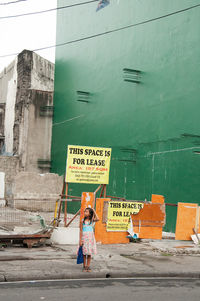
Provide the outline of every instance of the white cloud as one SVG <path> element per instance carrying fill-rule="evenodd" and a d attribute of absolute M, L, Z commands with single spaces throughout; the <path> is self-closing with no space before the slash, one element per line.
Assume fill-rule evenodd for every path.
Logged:
<path fill-rule="evenodd" d="M 0 20 L 0 55 L 20 52 L 24 49 L 32 50 L 36 48 L 44 47 L 50 45 L 54 45 L 56 40 L 56 11 L 46 13 L 24 17 L 12 18 Z M 0 6 L 0 16 L 14 15 L 24 13 L 44 10 L 57 7 L 57 0 L 29 0 L 21 3 L 3 6 Z M 53 62 L 55 61 L 55 48 L 37 52 L 40 54 L 40 55 Z M 11 56 L 13 57 L 0 58 L 0 71 L 10 63 L 16 56 Z M 9 0 L 2 0 L 0 3 L 9 2 Z"/>

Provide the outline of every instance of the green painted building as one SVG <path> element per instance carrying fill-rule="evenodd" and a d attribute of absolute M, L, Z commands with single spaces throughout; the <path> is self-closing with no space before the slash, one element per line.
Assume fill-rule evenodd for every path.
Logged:
<path fill-rule="evenodd" d="M 57 11 L 57 44 L 68 43 L 56 49 L 55 81 L 53 139 L 52 144 L 52 171 L 61 174 L 65 173 L 66 150 L 68 144 L 112 147 L 112 153 L 109 194 L 136 200 L 151 200 L 151 193 L 164 195 L 167 203 L 188 202 L 200 202 L 200 6 L 190 7 L 200 4 L 199 0 L 110 0 L 110 5 L 96 13 L 97 1 Z M 167 206 L 167 221 L 165 230 L 174 232 L 176 219 L 176 207 Z M 92 185 L 78 185 L 70 184 L 70 193 L 77 195 L 82 191 L 92 191 L 96 188 Z M 86 0 L 69 0 L 67 4 L 82 3 Z M 66 1 L 58 0 L 58 6 L 66 5 Z M 72 204 L 70 210 L 76 210 Z"/>

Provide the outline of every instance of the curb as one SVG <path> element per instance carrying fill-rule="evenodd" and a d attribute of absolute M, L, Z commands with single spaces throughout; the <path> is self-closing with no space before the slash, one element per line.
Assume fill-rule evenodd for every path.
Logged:
<path fill-rule="evenodd" d="M 196 278 L 200 279 L 200 272 L 161 272 L 145 272 L 141 273 L 133 272 L 128 273 L 124 272 L 119 273 L 115 272 L 111 272 L 110 274 L 110 278 Z"/>
<path fill-rule="evenodd" d="M 188 273 L 184 272 L 180 273 L 174 272 L 170 272 L 164 273 L 160 272 L 148 273 L 132 273 L 120 272 L 109 270 L 105 271 L 87 273 L 81 272 L 76 273 L 68 272 L 56 274 L 48 274 L 38 275 L 38 273 L 32 274 L 28 273 L 14 274 L 9 274 L 0 275 L 0 282 L 8 282 L 29 281 L 52 280 L 85 279 L 90 279 L 88 278 L 96 279 L 101 278 L 105 279 L 128 278 L 191 278 L 200 279 L 200 272 L 195 272 L 197 273 L 191 272 Z"/>

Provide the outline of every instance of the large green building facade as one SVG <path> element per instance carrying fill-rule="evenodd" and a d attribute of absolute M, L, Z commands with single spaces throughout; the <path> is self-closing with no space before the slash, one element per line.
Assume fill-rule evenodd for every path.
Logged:
<path fill-rule="evenodd" d="M 134 200 L 151 200 L 151 194 L 161 194 L 165 196 L 167 203 L 188 202 L 200 202 L 200 14 L 200 7 L 187 8 L 200 4 L 200 0 L 110 0 L 110 5 L 96 13 L 97 2 L 59 10 L 57 16 L 57 44 L 67 43 L 56 50 L 54 110 L 54 117 L 52 147 L 52 171 L 61 174 L 65 173 L 66 152 L 68 144 L 79 145 L 113 147 L 111 164 L 110 181 L 108 188 L 108 194 Z M 167 221 L 165 229 L 169 231 L 174 231 L 176 218 L 176 207 L 167 206 Z M 72 184 L 69 192 L 76 195 L 82 191 L 94 191 L 93 185 L 78 185 Z M 82 3 L 86 0 L 69 0 L 67 4 Z M 65 6 L 67 1 L 58 0 L 58 7 Z M 77 209 L 71 206 L 72 211 Z"/>

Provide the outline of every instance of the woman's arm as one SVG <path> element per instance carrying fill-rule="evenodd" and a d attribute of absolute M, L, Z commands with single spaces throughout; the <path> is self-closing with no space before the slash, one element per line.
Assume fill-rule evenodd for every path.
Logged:
<path fill-rule="evenodd" d="M 93 210 L 94 214 L 93 219 L 94 222 L 98 222 L 99 220 L 99 218 L 94 208 Z"/>
<path fill-rule="evenodd" d="M 82 238 L 82 234 L 83 224 L 81 220 L 80 225 L 80 231 L 79 242 L 79 246 L 82 246 L 83 245 Z"/>

